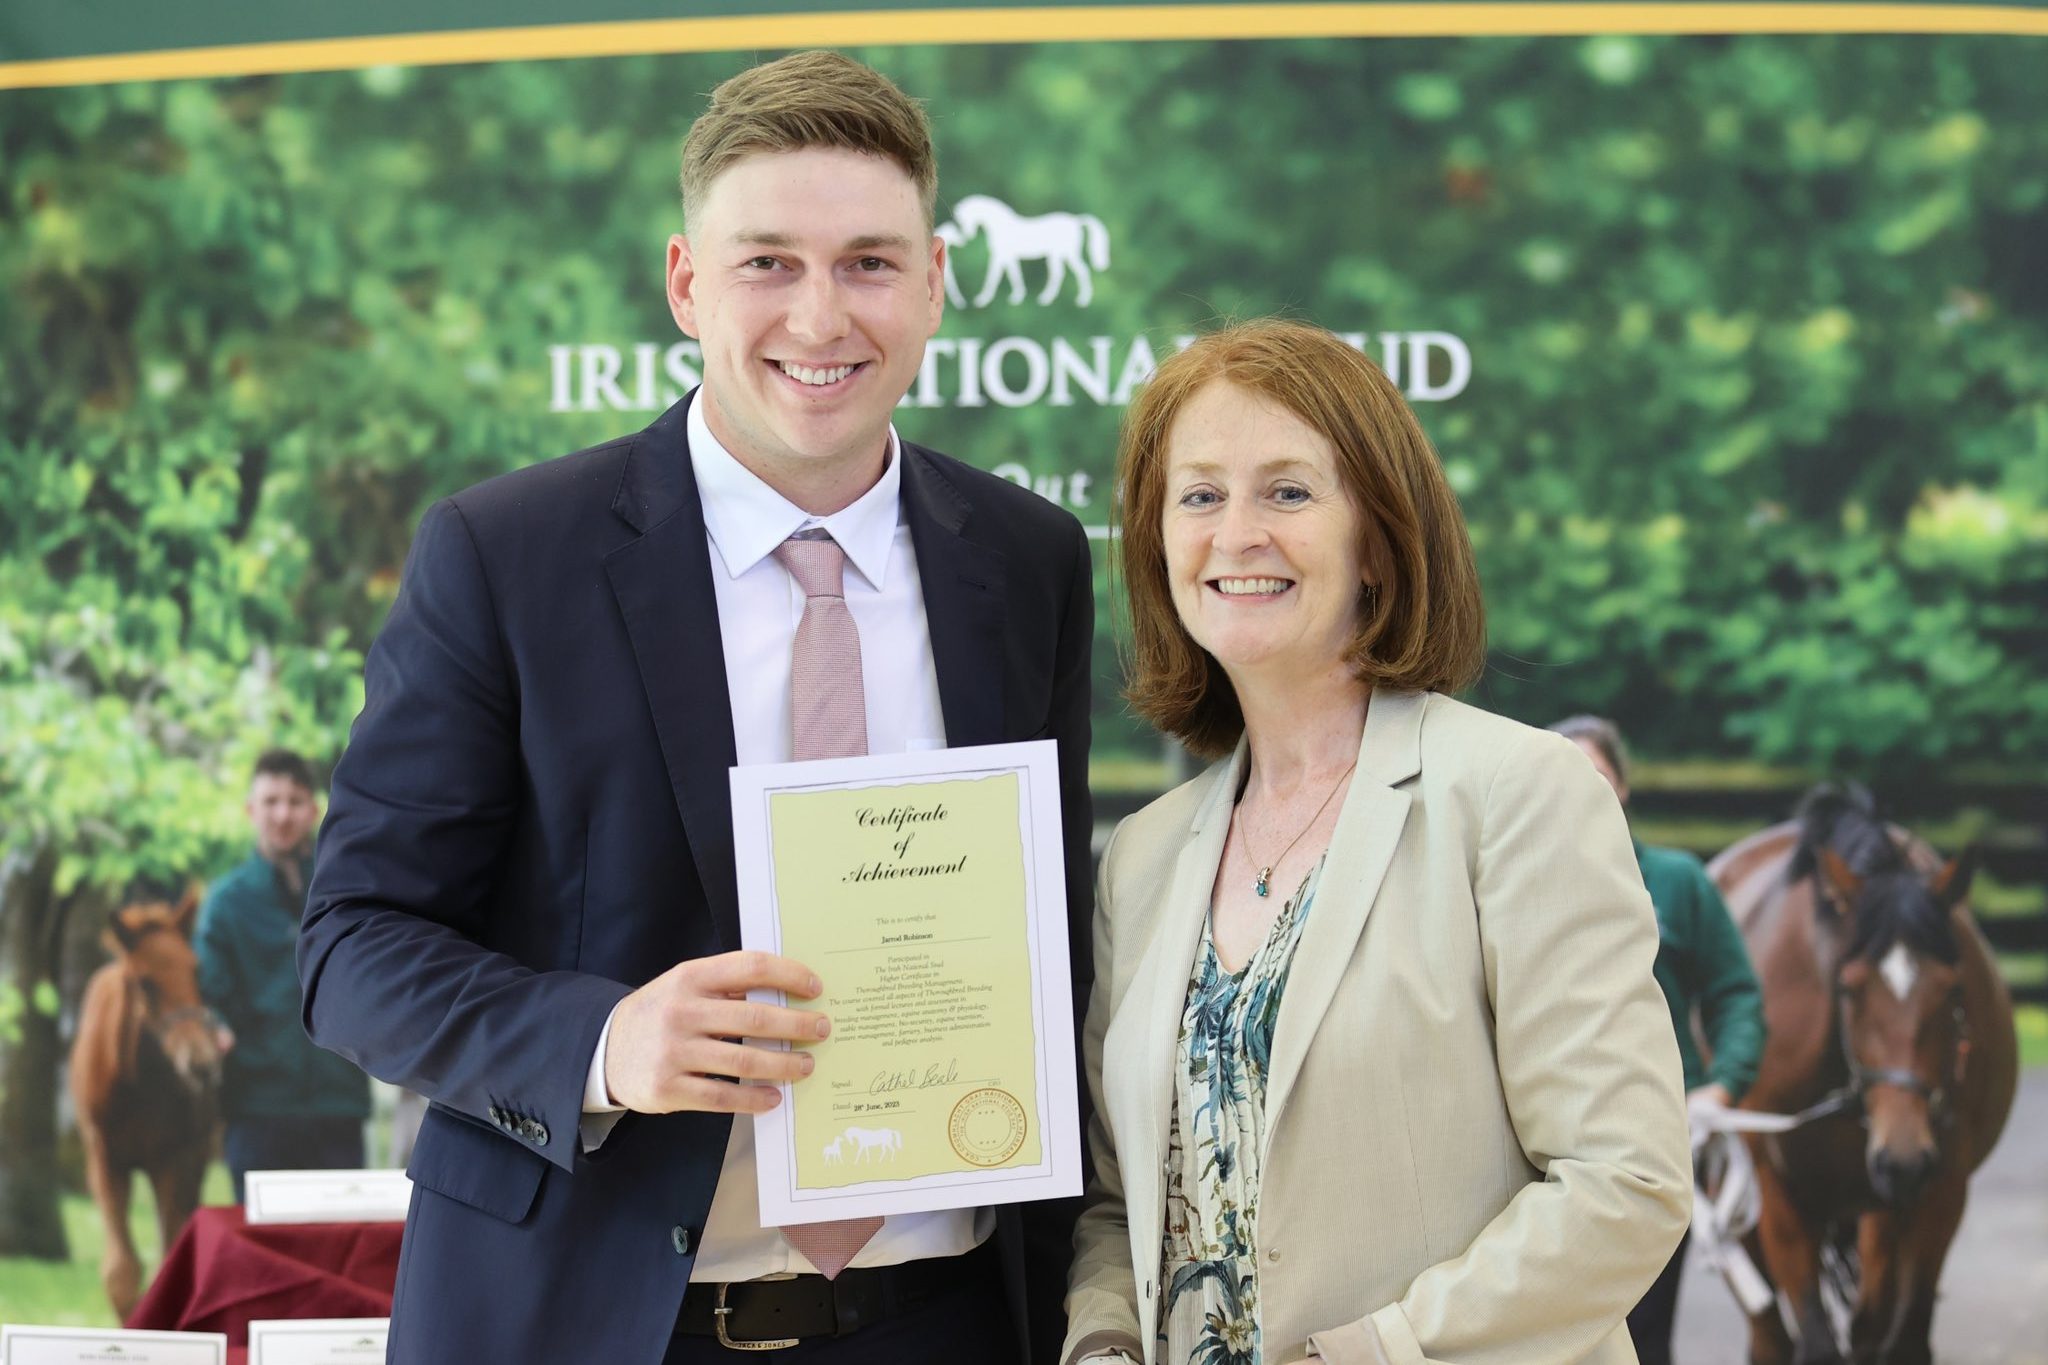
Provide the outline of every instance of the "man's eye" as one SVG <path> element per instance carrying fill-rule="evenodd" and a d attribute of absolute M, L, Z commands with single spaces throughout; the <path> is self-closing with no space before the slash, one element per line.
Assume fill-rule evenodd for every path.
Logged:
<path fill-rule="evenodd" d="M 745 264 L 746 268 L 765 270 L 772 270 L 780 264 L 775 258 L 767 256 L 761 256 L 749 259 Z"/>
<path fill-rule="evenodd" d="M 882 258 L 872 257 L 863 257 L 856 264 L 856 269 L 869 273 L 878 272 L 890 268 L 890 263 Z"/>

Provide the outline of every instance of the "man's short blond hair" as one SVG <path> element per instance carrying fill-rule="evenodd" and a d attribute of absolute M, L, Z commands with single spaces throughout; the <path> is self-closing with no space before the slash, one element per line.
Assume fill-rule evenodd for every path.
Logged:
<path fill-rule="evenodd" d="M 903 169 L 917 189 L 928 231 L 935 224 L 937 161 L 924 108 L 881 73 L 835 52 L 817 50 L 793 54 L 746 70 L 714 88 L 708 108 L 693 124 L 683 145 L 680 180 L 686 231 L 694 224 L 708 190 L 719 175 L 749 155 L 817 148 L 839 148 L 890 159 Z"/>

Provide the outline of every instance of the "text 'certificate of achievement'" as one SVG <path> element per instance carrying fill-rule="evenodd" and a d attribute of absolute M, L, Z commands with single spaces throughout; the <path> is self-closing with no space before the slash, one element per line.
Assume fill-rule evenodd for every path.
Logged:
<path fill-rule="evenodd" d="M 812 1003 L 759 992 L 754 998 L 826 1012 L 833 1036 L 809 1048 L 817 1061 L 812 1075 L 781 1087 L 784 1103 L 754 1119 L 761 1214 L 765 1227 L 1077 1195 L 1082 1189 L 1056 744 L 1036 742 L 742 767 L 731 770 L 742 938 L 746 947 L 796 959 L 818 973 L 825 993 Z"/>

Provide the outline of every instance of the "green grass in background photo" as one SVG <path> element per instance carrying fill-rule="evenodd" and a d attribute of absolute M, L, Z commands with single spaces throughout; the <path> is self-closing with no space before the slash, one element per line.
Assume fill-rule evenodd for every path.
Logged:
<path fill-rule="evenodd" d="M 23 1257 L 0 1257 L 0 1323 L 110 1327 L 118 1325 L 99 1279 L 99 1263 L 106 1236 L 99 1212 L 89 1195 L 66 1190 L 62 1198 L 62 1215 L 71 1253 L 67 1261 L 55 1262 Z M 129 1220 L 137 1252 L 143 1264 L 145 1287 L 161 1264 L 162 1252 L 153 1193 L 147 1180 L 135 1179 Z M 226 1167 L 217 1161 L 208 1166 L 200 1201 L 205 1205 L 233 1204 L 232 1183 Z"/>
<path fill-rule="evenodd" d="M 66 1188 L 61 1195 L 62 1217 L 70 1253 L 66 1261 L 49 1261 L 26 1257 L 0 1257 L 0 1323 L 110 1327 L 118 1325 L 99 1280 L 99 1263 L 105 1241 L 104 1226 L 93 1200 L 81 1189 Z M 142 1267 L 145 1293 L 163 1260 L 154 1197 L 148 1180 L 135 1176 L 128 1218 Z M 371 1166 L 389 1165 L 395 1089 L 372 1082 L 372 1114 L 365 1127 L 366 1155 Z M 223 1161 L 210 1162 L 201 1189 L 201 1206 L 233 1205 L 232 1179 Z"/>

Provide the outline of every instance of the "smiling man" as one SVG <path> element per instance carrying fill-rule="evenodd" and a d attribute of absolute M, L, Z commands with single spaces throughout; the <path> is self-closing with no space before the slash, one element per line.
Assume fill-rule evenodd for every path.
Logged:
<path fill-rule="evenodd" d="M 718 87 L 683 147 L 684 232 L 668 242 L 667 297 L 678 326 L 702 343 L 704 384 L 642 432 L 454 494 L 423 517 L 390 620 L 367 661 L 365 708 L 338 770 L 300 951 L 308 1028 L 317 1041 L 432 1100 L 410 1168 L 416 1187 L 394 1305 L 392 1358 L 707 1362 L 770 1346 L 781 1360 L 837 1362 L 1056 1357 L 1073 1208 L 1053 1202 L 784 1229 L 761 1225 L 750 1123 L 808 1063 L 775 1043 L 826 1036 L 824 1015 L 748 1004 L 756 987 L 813 999 L 826 966 L 740 952 L 727 770 L 736 763 L 1051 738 L 1059 743 L 1073 963 L 1089 963 L 1088 747 L 1092 585 L 1085 534 L 1067 513 L 1010 484 L 900 439 L 890 421 L 942 316 L 944 247 L 933 234 L 936 166 L 923 110 L 880 74 L 836 54 L 802 53 L 748 71 Z"/>

